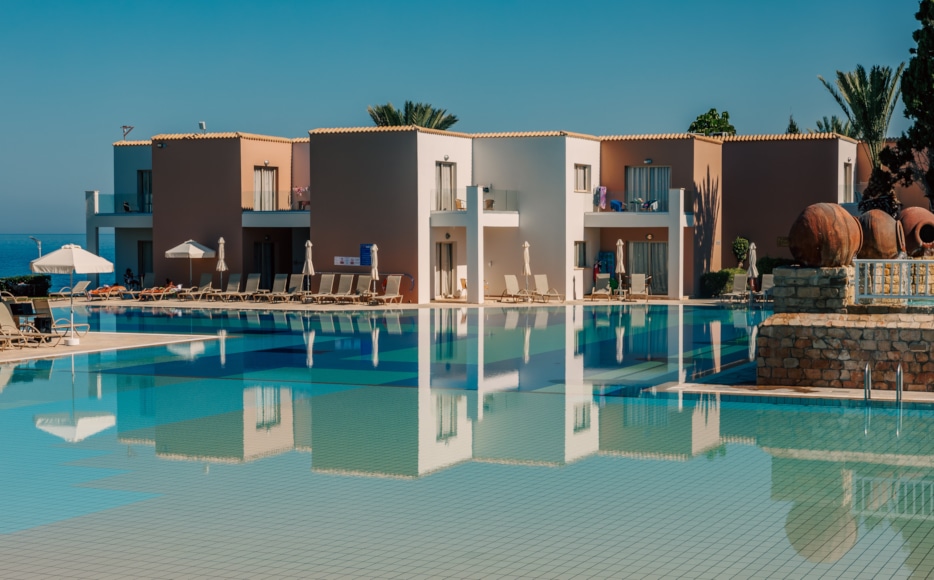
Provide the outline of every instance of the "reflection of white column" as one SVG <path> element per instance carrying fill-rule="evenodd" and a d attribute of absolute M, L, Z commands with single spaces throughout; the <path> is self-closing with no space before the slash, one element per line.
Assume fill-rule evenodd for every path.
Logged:
<path fill-rule="evenodd" d="M 469 186 L 466 191 L 467 215 L 466 237 L 467 249 L 467 303 L 482 304 L 484 300 L 484 292 L 483 267 L 485 259 L 484 244 L 484 230 L 481 222 L 482 212 L 481 188 L 477 186 Z"/>
<path fill-rule="evenodd" d="M 683 206 L 684 189 L 669 189 L 669 210 L 668 215 L 670 220 L 668 228 L 668 298 L 680 300 L 684 294 L 684 276 L 683 255 L 685 238 L 684 231 L 687 224 Z"/>
<path fill-rule="evenodd" d="M 418 398 L 418 475 L 422 475 L 471 458 L 473 453 L 473 443 L 472 424 L 467 414 L 467 396 L 459 391 L 440 390 L 433 392 L 428 388 L 420 388 Z"/>
<path fill-rule="evenodd" d="M 713 373 L 719 373 L 721 369 L 721 322 L 718 320 L 713 320 L 709 323 L 711 346 L 711 357 L 713 365 Z"/>
<path fill-rule="evenodd" d="M 669 366 L 674 365 L 677 372 L 677 380 L 679 384 L 684 383 L 686 378 L 684 367 L 684 309 L 683 305 L 679 304 L 674 306 L 675 310 L 670 307 L 668 308 L 669 316 L 675 311 L 677 318 L 674 325 L 670 319 L 668 321 L 668 353 L 669 358 L 668 362 Z"/>
<path fill-rule="evenodd" d="M 582 305 L 574 305 L 564 307 L 565 349 L 565 372 L 564 381 L 566 385 L 575 385 L 582 384 L 584 379 L 584 356 L 576 355 L 578 331 L 583 329 L 583 322 L 584 310 Z"/>
<path fill-rule="evenodd" d="M 432 331 L 431 316 L 433 309 L 423 308 L 416 309 L 417 324 L 416 326 L 418 335 L 417 338 L 417 384 L 419 389 L 425 388 L 426 389 L 430 388 L 431 380 L 431 335 Z"/>
<path fill-rule="evenodd" d="M 475 348 L 468 347 L 466 361 L 466 367 L 467 385 L 476 385 L 477 391 L 477 409 L 476 420 L 482 420 L 483 416 L 483 394 L 485 390 L 484 356 L 485 324 L 485 310 L 482 308 L 476 310 L 476 339 Z"/>
<path fill-rule="evenodd" d="M 592 387 L 588 384 L 580 383 L 569 383 L 565 385 L 565 443 L 564 458 L 565 462 L 570 462 L 594 453 L 599 449 L 599 407 L 593 401 Z"/>

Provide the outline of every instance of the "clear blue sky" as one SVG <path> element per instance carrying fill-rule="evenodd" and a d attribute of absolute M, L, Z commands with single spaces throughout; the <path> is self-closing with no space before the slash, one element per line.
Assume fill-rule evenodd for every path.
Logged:
<path fill-rule="evenodd" d="M 455 128 L 465 132 L 562 129 L 599 135 L 682 132 L 696 116 L 712 107 L 728 110 L 739 133 L 784 133 L 790 113 L 804 130 L 822 116 L 841 113 L 817 78 L 860 65 L 893 65 L 908 59 L 918 0 L 793 0 L 766 2 L 744 0 L 573 2 L 474 0 L 461 2 L 161 1 L 155 2 L 105 1 L 18 2 L 2 1 L 4 27 L 0 36 L 3 115 L 0 127 L 0 233 L 63 233 L 84 231 L 83 191 L 89 188 L 112 194 L 112 143 L 121 137 L 120 125 L 136 126 L 129 138 L 144 139 L 158 133 L 195 131 L 203 119 L 211 131 L 241 131 L 299 138 L 315 127 L 370 125 L 366 105 L 411 100 L 429 102 L 461 117 Z M 891 134 L 907 128 L 899 106 Z"/>

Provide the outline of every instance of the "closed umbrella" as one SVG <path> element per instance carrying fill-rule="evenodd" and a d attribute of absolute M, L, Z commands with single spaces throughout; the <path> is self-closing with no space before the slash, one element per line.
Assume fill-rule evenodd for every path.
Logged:
<path fill-rule="evenodd" d="M 70 274 L 70 283 L 73 287 L 73 274 L 109 273 L 114 271 L 113 264 L 107 260 L 83 249 L 79 246 L 74 244 L 67 244 L 61 248 L 31 262 L 30 267 L 32 272 L 37 273 L 62 274 Z M 74 299 L 73 294 L 70 298 L 70 323 L 69 336 L 65 339 L 65 343 L 70 346 L 78 345 L 80 342 L 74 331 Z"/>
<path fill-rule="evenodd" d="M 747 271 L 747 276 L 750 280 L 750 286 L 751 290 L 749 293 L 749 299 L 751 305 L 753 297 L 752 291 L 755 291 L 756 287 L 756 281 L 759 275 L 756 265 L 757 259 L 755 243 L 750 243 L 748 251 L 748 257 L 749 265 Z"/>
<path fill-rule="evenodd" d="M 620 324 L 615 327 L 616 339 L 616 359 L 617 363 L 622 363 L 624 359 L 624 349 L 625 327 Z"/>
<path fill-rule="evenodd" d="M 379 362 L 379 330 L 378 326 L 374 326 L 371 331 L 371 341 L 372 345 L 371 362 L 373 367 L 377 369 Z"/>
<path fill-rule="evenodd" d="M 306 368 L 312 368 L 314 363 L 313 360 L 313 354 L 315 335 L 315 330 L 310 330 L 306 336 Z"/>
<path fill-rule="evenodd" d="M 226 343 L 227 331 L 224 329 L 222 329 L 217 332 L 219 339 L 219 350 L 220 364 L 223 368 L 226 364 Z"/>
<path fill-rule="evenodd" d="M 530 263 L 530 255 L 529 251 L 530 245 L 528 241 L 525 241 L 522 247 L 523 249 L 523 258 L 524 262 L 523 267 L 523 274 L 525 278 L 525 284 L 526 290 L 528 293 L 528 278 L 531 274 Z"/>
<path fill-rule="evenodd" d="M 303 276 L 303 280 L 307 281 L 306 284 L 305 290 L 311 290 L 311 277 L 315 275 L 314 265 L 312 259 L 312 249 L 313 243 L 308 239 L 305 244 L 305 258 L 302 271 Z"/>
<path fill-rule="evenodd" d="M 181 244 L 166 251 L 165 258 L 187 258 L 189 261 L 189 287 L 192 283 L 192 259 L 203 259 L 214 258 L 216 255 L 215 251 L 199 243 L 192 240 L 187 240 Z"/>
<path fill-rule="evenodd" d="M 223 289 L 223 272 L 227 271 L 228 267 L 225 261 L 225 241 L 223 237 L 220 237 L 218 241 L 217 260 L 216 271 L 220 273 L 220 288 Z"/>
<path fill-rule="evenodd" d="M 530 348 L 531 328 L 527 324 L 524 330 L 523 363 L 528 364 L 530 360 Z"/>
<path fill-rule="evenodd" d="M 616 243 L 616 259 L 615 272 L 618 278 L 618 287 L 617 285 L 618 292 L 621 292 L 622 284 L 622 277 L 625 273 L 624 258 L 624 242 L 619 238 Z"/>
<path fill-rule="evenodd" d="M 371 278 L 374 285 L 374 294 L 376 285 L 379 279 L 378 260 L 378 247 L 376 244 L 372 244 L 370 248 L 371 256 Z"/>

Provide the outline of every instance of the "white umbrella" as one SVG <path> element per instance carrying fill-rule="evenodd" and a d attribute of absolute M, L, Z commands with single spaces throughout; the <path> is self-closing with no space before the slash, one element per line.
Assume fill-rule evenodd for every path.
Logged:
<path fill-rule="evenodd" d="M 621 293 L 622 283 L 622 277 L 625 273 L 624 258 L 624 242 L 619 238 L 616 243 L 617 250 L 616 253 L 616 259 L 615 272 L 618 277 L 618 282 L 617 291 Z"/>
<path fill-rule="evenodd" d="M 379 354 L 378 350 L 379 340 L 379 330 L 378 326 L 374 326 L 371 332 L 372 352 L 372 356 L 371 361 L 374 368 L 378 367 L 379 361 Z"/>
<path fill-rule="evenodd" d="M 378 262 L 378 247 L 376 244 L 372 244 L 370 248 L 371 256 L 371 278 L 374 285 L 374 292 L 377 283 L 379 279 Z"/>
<path fill-rule="evenodd" d="M 216 271 L 220 273 L 220 288 L 223 289 L 223 272 L 227 271 L 228 267 L 225 261 L 225 241 L 223 237 L 219 237 L 218 243 Z"/>
<path fill-rule="evenodd" d="M 528 364 L 530 360 L 530 346 L 531 328 L 527 324 L 524 330 L 524 332 L 523 363 Z"/>
<path fill-rule="evenodd" d="M 310 330 L 306 336 L 306 364 L 307 368 L 312 368 L 314 363 L 313 362 L 313 352 L 315 336 L 315 330 Z"/>
<path fill-rule="evenodd" d="M 192 283 L 192 259 L 213 258 L 216 256 L 215 251 L 199 243 L 192 240 L 187 240 L 181 244 L 166 251 L 165 258 L 187 258 L 189 261 L 189 287 Z"/>
<path fill-rule="evenodd" d="M 186 360 L 194 361 L 205 352 L 205 346 L 203 341 L 196 341 L 194 342 L 174 343 L 167 346 L 168 351 Z"/>
<path fill-rule="evenodd" d="M 622 324 L 617 325 L 615 330 L 616 334 L 616 359 L 617 363 L 622 363 L 624 359 L 624 346 L 625 328 Z"/>
<path fill-rule="evenodd" d="M 749 265 L 747 271 L 747 276 L 751 281 L 750 286 L 752 290 L 755 290 L 755 283 L 759 275 L 756 265 L 757 259 L 755 243 L 750 243 L 748 251 L 748 257 Z M 751 303 L 752 305 L 753 297 L 752 291 L 748 292 L 750 305 Z"/>
<path fill-rule="evenodd" d="M 312 259 L 312 249 L 313 243 L 308 239 L 305 244 L 305 259 L 302 270 L 303 280 L 307 280 L 307 285 L 306 290 L 311 290 L 311 277 L 315 275 L 314 265 Z"/>
<path fill-rule="evenodd" d="M 109 273 L 114 271 L 113 264 L 108 260 L 82 249 L 79 245 L 67 244 L 61 248 L 31 262 L 30 267 L 33 273 L 70 274 L 70 283 L 73 287 L 73 274 Z M 74 332 L 74 299 L 73 294 L 70 298 L 70 326 L 69 335 L 65 341 L 67 345 L 72 346 L 81 344 Z"/>
<path fill-rule="evenodd" d="M 524 262 L 523 267 L 523 273 L 525 280 L 526 291 L 528 291 L 528 278 L 531 274 L 530 263 L 530 256 L 529 252 L 530 244 L 526 240 L 522 246 L 523 250 L 523 258 Z"/>
<path fill-rule="evenodd" d="M 224 367 L 226 363 L 226 343 L 227 331 L 224 329 L 222 329 L 217 332 L 219 339 L 219 354 L 221 367 Z"/>
<path fill-rule="evenodd" d="M 116 425 L 116 417 L 113 413 L 93 412 L 80 412 L 78 413 L 65 413 L 38 415 L 34 418 L 36 427 L 46 432 L 54 435 L 70 443 L 78 442 Z"/>

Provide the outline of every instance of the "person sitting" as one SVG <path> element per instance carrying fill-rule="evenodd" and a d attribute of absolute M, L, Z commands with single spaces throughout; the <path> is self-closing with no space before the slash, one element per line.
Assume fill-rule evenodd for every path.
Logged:
<path fill-rule="evenodd" d="M 133 273 L 131 269 L 127 268 L 124 274 L 124 284 L 127 288 L 140 290 L 140 282 Z"/>
<path fill-rule="evenodd" d="M 132 212 L 129 202 L 124 201 L 123 204 L 123 208 L 124 212 L 128 212 L 126 213 Z"/>

